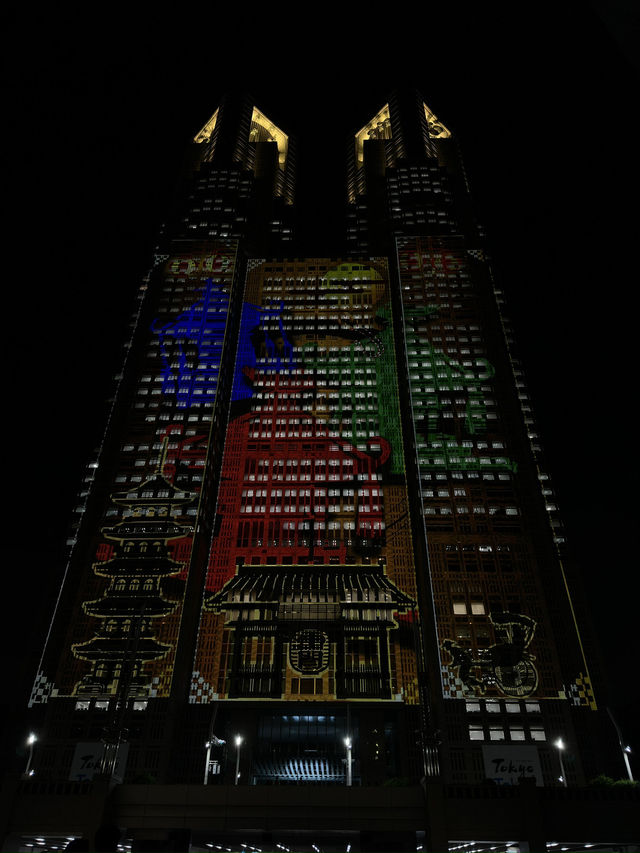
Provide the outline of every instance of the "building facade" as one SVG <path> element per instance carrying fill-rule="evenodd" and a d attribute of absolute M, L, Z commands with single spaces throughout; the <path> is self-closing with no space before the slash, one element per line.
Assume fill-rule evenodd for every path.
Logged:
<path fill-rule="evenodd" d="M 513 784 L 526 775 L 539 785 L 580 784 L 605 769 L 609 739 L 563 536 L 522 373 L 477 222 L 455 138 L 415 92 L 394 95 L 349 141 L 346 250 L 341 258 L 322 254 L 295 260 L 295 141 L 248 98 L 226 98 L 191 143 L 181 187 L 149 275 L 141 285 L 131 341 L 99 457 L 90 464 L 77 513 L 67 573 L 32 694 L 32 712 L 41 725 L 35 767 L 40 778 L 91 779 L 97 767 L 129 782 L 358 785 L 409 784 L 425 778 L 468 784 Z M 566 744 L 561 770 L 557 738 Z"/>

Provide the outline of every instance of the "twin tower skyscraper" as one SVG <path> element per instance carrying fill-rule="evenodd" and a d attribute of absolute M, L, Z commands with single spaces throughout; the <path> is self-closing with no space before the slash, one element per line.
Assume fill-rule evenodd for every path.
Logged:
<path fill-rule="evenodd" d="M 321 231 L 313 257 L 292 257 L 296 251 L 296 142 L 247 96 L 225 98 L 190 145 L 179 191 L 150 271 L 140 287 L 131 339 L 99 457 L 89 466 L 70 546 L 69 565 L 31 698 L 32 714 L 42 718 L 37 771 L 53 778 L 87 778 L 78 757 L 94 746 L 109 771 L 128 781 L 148 775 L 164 783 L 202 781 L 204 741 L 209 742 L 205 780 L 257 785 L 292 782 L 379 785 L 400 779 L 440 778 L 459 783 L 514 782 L 525 770 L 540 786 L 558 777 L 556 738 L 568 744 L 565 780 L 574 785 L 602 771 L 604 758 L 592 744 L 605 742 L 600 702 L 564 542 L 523 376 L 476 221 L 455 138 L 415 91 L 393 94 L 349 140 L 344 254 L 324 251 Z M 231 746 L 237 736 L 246 746 L 237 756 Z"/>

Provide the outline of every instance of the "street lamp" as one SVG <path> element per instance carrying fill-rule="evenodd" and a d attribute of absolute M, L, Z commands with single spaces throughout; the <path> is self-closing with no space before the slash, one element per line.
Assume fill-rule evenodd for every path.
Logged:
<path fill-rule="evenodd" d="M 240 751 L 240 747 L 243 741 L 242 735 L 235 735 L 236 755 L 235 785 L 238 785 L 239 775 Z"/>
<path fill-rule="evenodd" d="M 208 784 L 208 779 L 210 762 L 211 748 L 212 745 L 210 740 L 205 743 L 206 751 L 206 755 L 204 775 L 204 779 L 203 784 L 206 785 Z"/>
<path fill-rule="evenodd" d="M 561 781 L 564 787 L 567 787 L 567 781 L 564 766 L 562 754 L 565 748 L 562 738 L 558 738 L 554 743 L 554 745 L 558 750 L 560 764 L 561 774 L 558 781 Z"/>
<path fill-rule="evenodd" d="M 610 708 L 607 708 L 608 714 L 616 730 L 618 740 L 625 764 L 628 777 L 630 781 L 634 781 L 633 775 L 632 773 L 628 756 L 632 752 L 631 747 L 624 743 L 621 730 L 617 722 L 614 717 Z"/>
<path fill-rule="evenodd" d="M 630 745 L 626 745 L 622 747 L 622 751 L 629 780 L 634 781 L 629 760 L 629 755 L 632 751 Z"/>
<path fill-rule="evenodd" d="M 29 746 L 29 752 L 28 759 L 24 775 L 26 779 L 31 776 L 35 772 L 31 770 L 31 766 L 33 755 L 33 745 L 37 740 L 37 736 L 33 732 L 29 734 L 27 741 L 27 745 Z"/>
<path fill-rule="evenodd" d="M 350 787 L 352 784 L 352 740 L 348 735 L 344 740 L 345 745 L 347 753 L 346 762 L 346 785 Z"/>

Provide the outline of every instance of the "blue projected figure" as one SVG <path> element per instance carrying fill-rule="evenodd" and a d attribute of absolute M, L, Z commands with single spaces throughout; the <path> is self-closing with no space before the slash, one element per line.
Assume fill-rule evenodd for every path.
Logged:
<path fill-rule="evenodd" d="M 194 303 L 173 322 L 158 328 L 152 323 L 151 329 L 159 335 L 163 369 L 162 393 L 176 395 L 178 408 L 186 408 L 198 403 L 212 404 L 216 393 L 222 348 L 228 313 L 229 297 L 220 284 L 207 279 L 201 299 Z"/>
<path fill-rule="evenodd" d="M 160 327 L 154 321 L 151 328 L 160 337 L 160 350 L 163 363 L 162 393 L 176 395 L 178 408 L 185 408 L 201 403 L 212 404 L 215 398 L 229 304 L 229 297 L 220 284 L 208 279 L 200 300 L 194 303 L 173 322 Z M 276 372 L 296 366 L 293 357 L 293 347 L 286 333 L 282 319 L 284 304 L 266 309 L 249 303 L 243 304 L 233 386 L 232 401 L 250 398 L 253 392 L 243 372 L 247 368 L 259 367 Z"/>
<path fill-rule="evenodd" d="M 280 303 L 279 307 L 265 308 L 248 303 L 244 303 L 241 317 L 232 396 L 233 401 L 245 399 L 252 396 L 253 389 L 246 379 L 245 369 L 258 367 L 262 370 L 278 373 L 284 369 L 297 367 L 293 355 L 293 346 L 288 337 L 282 319 L 285 303 Z"/>

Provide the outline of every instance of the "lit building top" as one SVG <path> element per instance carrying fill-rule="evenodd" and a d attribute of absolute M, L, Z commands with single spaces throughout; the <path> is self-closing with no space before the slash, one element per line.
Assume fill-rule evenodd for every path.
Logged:
<path fill-rule="evenodd" d="M 258 108 L 254 106 L 251 121 L 250 142 L 256 142 L 263 141 L 276 143 L 278 148 L 278 164 L 280 169 L 284 170 L 287 158 L 288 148 L 288 135 L 281 130 L 261 112 Z"/>
<path fill-rule="evenodd" d="M 379 112 L 362 128 L 355 135 L 355 140 L 356 162 L 358 167 L 362 166 L 364 162 L 364 141 L 368 139 L 392 139 L 389 105 L 385 104 Z"/>
<path fill-rule="evenodd" d="M 198 144 L 207 143 L 209 142 L 215 128 L 219 112 L 219 108 L 217 108 L 211 117 L 196 135 L 193 141 Z"/>
<path fill-rule="evenodd" d="M 426 104 L 423 104 L 430 137 L 442 139 L 451 137 L 451 133 L 429 108 Z"/>

